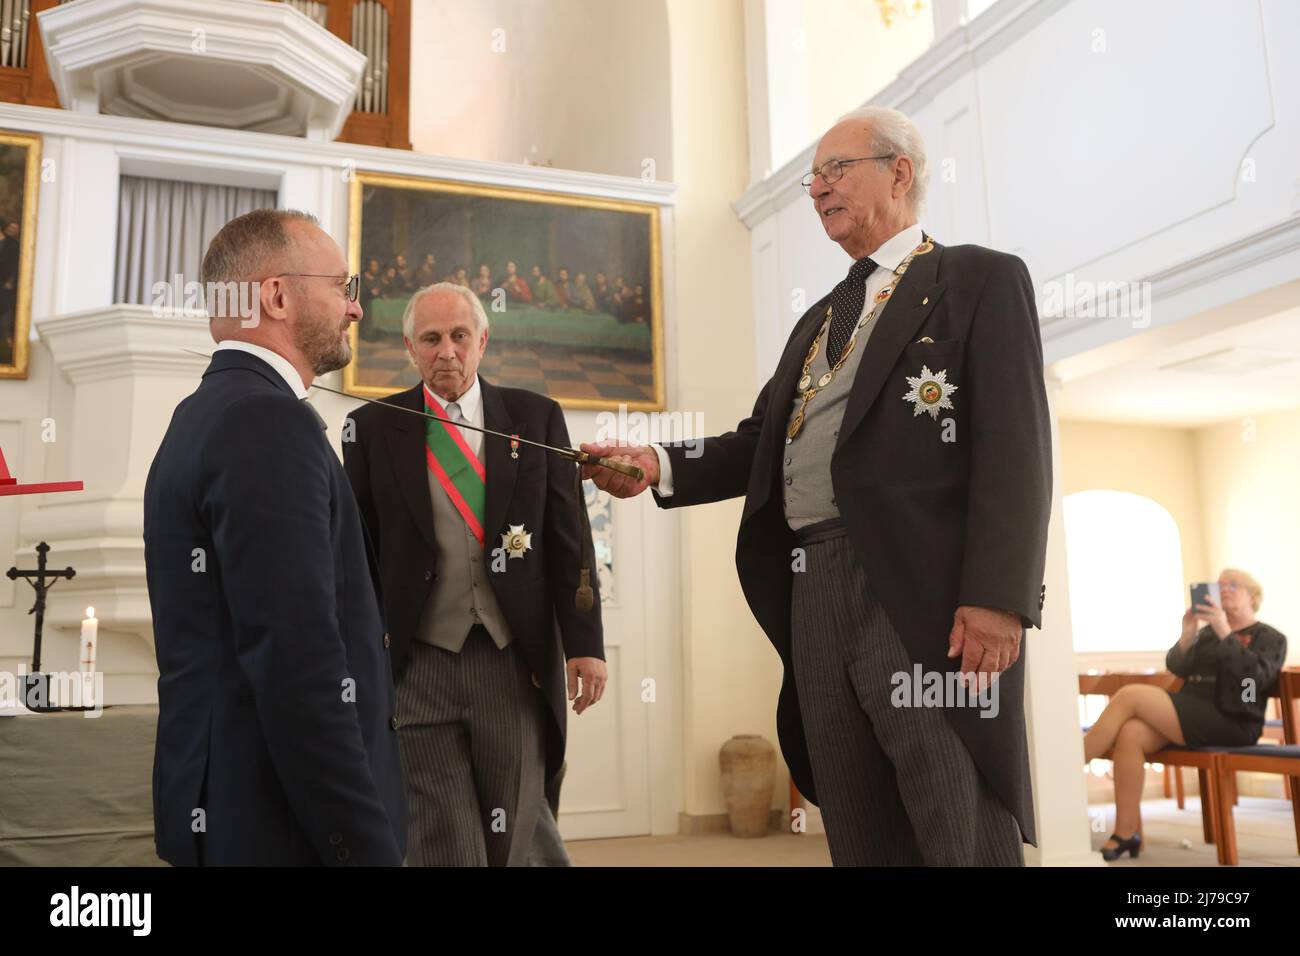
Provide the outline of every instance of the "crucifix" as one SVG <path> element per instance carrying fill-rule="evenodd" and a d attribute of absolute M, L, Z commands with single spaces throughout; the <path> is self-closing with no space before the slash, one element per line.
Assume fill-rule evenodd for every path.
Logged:
<path fill-rule="evenodd" d="M 36 549 L 38 556 L 38 569 L 22 571 L 13 566 L 6 572 L 10 580 L 25 577 L 36 591 L 36 602 L 29 613 L 36 614 L 33 674 L 40 674 L 40 658 L 46 593 L 60 577 L 71 579 L 76 573 L 71 567 L 61 571 L 46 571 L 46 556 L 50 547 L 44 542 L 40 542 Z M 83 490 L 83 483 L 79 481 L 51 482 L 22 484 L 10 474 L 1 449 L 0 451 L 0 496 L 19 495 Z"/>
<path fill-rule="evenodd" d="M 9 579 L 25 578 L 36 592 L 36 602 L 29 613 L 36 615 L 32 673 L 24 677 L 24 698 L 30 710 L 45 712 L 58 709 L 48 705 L 49 687 L 47 677 L 40 673 L 40 660 L 46 593 L 61 578 L 71 579 L 76 573 L 70 566 L 62 571 L 48 571 L 46 565 L 46 556 L 49 550 L 48 544 L 42 541 L 37 545 L 38 565 L 37 570 L 22 570 L 12 567 L 6 572 Z M 22 484 L 9 472 L 2 450 L 0 450 L 0 497 L 84 490 L 82 481 L 45 482 Z"/>
<path fill-rule="evenodd" d="M 35 634 L 32 673 L 39 674 L 44 615 L 46 604 L 46 594 L 60 578 L 70 579 L 75 576 L 75 569 L 68 567 L 61 571 L 47 570 L 46 557 L 50 549 L 49 545 L 42 541 L 35 547 L 38 557 L 36 570 L 19 570 L 16 566 L 9 569 L 6 574 L 12 581 L 23 577 L 34 588 L 36 595 L 35 603 L 28 614 L 35 614 Z"/>

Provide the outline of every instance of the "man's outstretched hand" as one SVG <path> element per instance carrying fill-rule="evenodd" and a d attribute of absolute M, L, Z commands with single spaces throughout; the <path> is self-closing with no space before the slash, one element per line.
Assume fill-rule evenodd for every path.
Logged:
<path fill-rule="evenodd" d="M 634 497 L 659 482 L 659 459 L 654 449 L 648 446 L 637 446 L 602 443 L 584 443 L 579 446 L 580 450 L 598 458 L 611 458 L 622 463 L 635 465 L 643 471 L 643 478 L 639 481 L 617 472 L 595 465 L 582 464 L 582 478 L 591 479 L 597 487 L 618 498 Z"/>

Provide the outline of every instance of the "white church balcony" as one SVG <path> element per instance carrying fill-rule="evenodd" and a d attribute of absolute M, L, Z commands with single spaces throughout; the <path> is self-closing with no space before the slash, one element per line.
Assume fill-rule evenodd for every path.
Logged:
<path fill-rule="evenodd" d="M 253 0 L 76 0 L 39 13 L 51 78 L 65 107 L 74 111 L 138 117 L 329 140 L 336 138 L 352 111 L 367 57 L 288 4 Z"/>

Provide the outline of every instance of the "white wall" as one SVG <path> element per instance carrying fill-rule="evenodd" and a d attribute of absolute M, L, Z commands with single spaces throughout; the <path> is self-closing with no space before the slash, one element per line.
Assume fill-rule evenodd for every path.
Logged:
<path fill-rule="evenodd" d="M 802 0 L 808 74 L 807 93 L 807 123 L 802 142 L 790 143 L 788 158 L 801 152 L 809 140 L 817 138 L 844 113 L 856 107 L 895 80 L 899 72 L 925 51 L 934 39 L 934 20 L 928 5 L 916 14 L 896 17 L 887 28 L 876 3 L 865 3 L 858 0 Z M 912 9 L 912 0 L 906 0 L 900 6 Z"/>
<path fill-rule="evenodd" d="M 670 127 L 667 16 L 663 0 L 415 0 L 412 6 L 410 137 L 416 151 L 499 162 L 528 163 L 623 176 L 643 176 L 646 159 L 654 160 L 654 178 L 669 182 L 673 177 Z"/>
<path fill-rule="evenodd" d="M 1288 663 L 1300 662 L 1300 565 L 1300 500 L 1295 493 L 1293 477 L 1300 463 L 1300 424 L 1295 409 L 1196 429 L 1195 456 L 1202 493 L 1202 518 L 1209 574 L 1215 575 L 1226 566 L 1248 570 L 1261 582 L 1265 596 L 1259 617 L 1288 635 Z"/>
<path fill-rule="evenodd" d="M 887 28 L 877 5 L 859 0 L 745 0 L 751 182 L 761 181 L 798 155 L 839 117 L 894 80 L 900 70 L 924 51 L 934 38 L 934 16 L 928 7 L 913 15 L 900 16 Z"/>

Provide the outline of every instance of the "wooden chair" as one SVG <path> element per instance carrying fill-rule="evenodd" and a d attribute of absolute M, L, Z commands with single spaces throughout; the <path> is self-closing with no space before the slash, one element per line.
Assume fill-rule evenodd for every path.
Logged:
<path fill-rule="evenodd" d="M 1300 793 L 1300 742 L 1296 739 L 1300 730 L 1300 668 L 1288 668 L 1279 675 L 1279 691 L 1282 703 L 1282 715 L 1285 743 L 1278 745 L 1257 745 L 1250 747 L 1228 749 L 1214 753 L 1216 803 L 1219 862 L 1228 865 L 1237 865 L 1238 857 L 1232 801 L 1225 798 L 1229 788 L 1235 793 L 1235 774 L 1242 771 L 1280 774 L 1289 780 L 1297 849 L 1300 855 L 1300 799 L 1295 799 Z"/>
<path fill-rule="evenodd" d="M 1300 744 L 1300 666 L 1284 668 L 1279 676 L 1279 689 L 1281 717 L 1284 730 L 1284 743 L 1291 745 Z"/>
<path fill-rule="evenodd" d="M 1161 763 L 1168 768 L 1173 768 L 1180 792 L 1182 788 L 1181 767 L 1197 768 L 1204 838 L 1206 843 L 1220 844 L 1218 835 L 1221 816 L 1217 804 L 1227 796 L 1221 794 L 1218 784 L 1216 753 L 1202 749 L 1190 749 L 1174 746 L 1162 750 L 1149 756 L 1149 762 Z M 1183 808 L 1181 799 L 1178 807 Z"/>
<path fill-rule="evenodd" d="M 1238 748 L 1215 755 L 1219 794 L 1234 786 L 1235 774 L 1241 771 L 1279 774 L 1289 778 L 1293 794 L 1300 785 L 1300 745 L 1258 745 L 1247 748 Z M 1238 859 L 1232 801 L 1221 798 L 1217 803 L 1220 862 L 1230 865 L 1237 865 Z M 1300 855 L 1300 801 L 1291 801 L 1298 852 Z"/>
<path fill-rule="evenodd" d="M 1165 796 L 1170 796 L 1170 775 L 1177 785 L 1179 809 L 1185 807 L 1181 774 L 1178 768 L 1193 767 L 1197 769 L 1200 786 L 1203 830 L 1205 842 L 1216 843 L 1218 820 L 1215 802 L 1216 795 L 1213 757 L 1209 753 L 1181 748 L 1172 748 L 1150 756 L 1148 763 L 1159 763 L 1163 765 Z M 1078 674 L 1079 695 L 1104 695 L 1108 701 L 1126 684 L 1149 684 L 1173 691 L 1179 690 L 1184 683 L 1182 678 L 1167 671 L 1149 673 Z"/>
<path fill-rule="evenodd" d="M 1185 809 L 1185 792 L 1181 771 L 1175 765 L 1165 764 L 1165 797 L 1170 797 L 1170 779 L 1172 775 L 1178 809 Z M 1273 719 L 1267 721 L 1259 739 L 1261 741 L 1275 741 L 1279 743 L 1291 743 L 1296 742 L 1287 737 L 1284 719 Z M 1225 798 L 1236 807 L 1238 800 L 1234 776 L 1230 783 L 1230 787 L 1225 793 Z M 1280 694 L 1280 687 L 1279 692 L 1270 699 L 1270 703 L 1280 712 L 1285 712 L 1285 705 Z M 1289 777 L 1283 777 L 1284 798 L 1291 800 L 1295 795 L 1291 786 Z"/>

